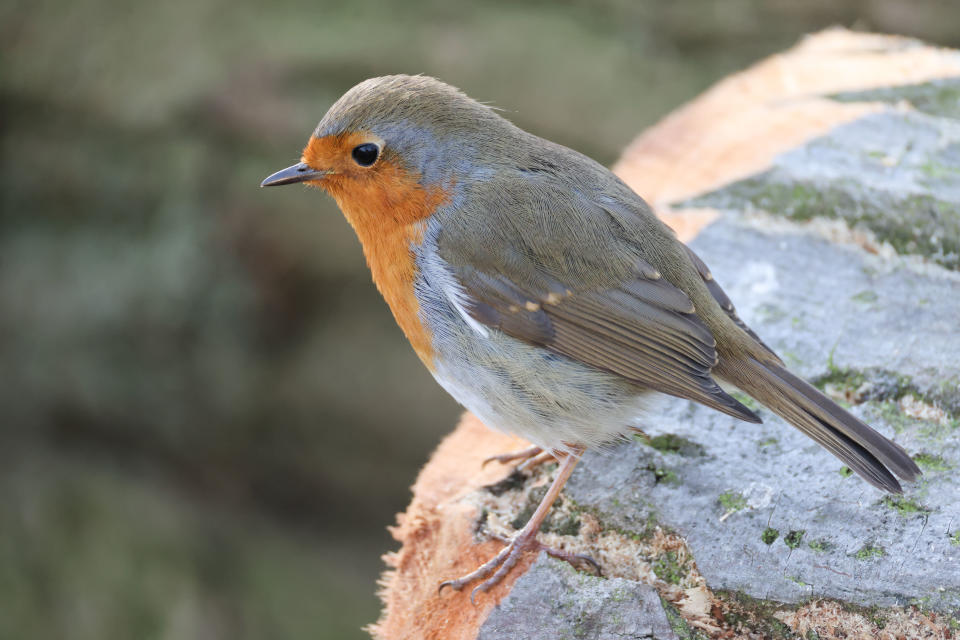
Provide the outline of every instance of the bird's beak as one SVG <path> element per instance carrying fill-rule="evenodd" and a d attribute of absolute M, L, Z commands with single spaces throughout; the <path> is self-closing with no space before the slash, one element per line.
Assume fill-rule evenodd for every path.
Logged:
<path fill-rule="evenodd" d="M 333 172 L 326 170 L 321 171 L 313 168 L 305 163 L 299 163 L 281 170 L 269 176 L 261 183 L 261 187 L 284 185 L 319 179 Z"/>

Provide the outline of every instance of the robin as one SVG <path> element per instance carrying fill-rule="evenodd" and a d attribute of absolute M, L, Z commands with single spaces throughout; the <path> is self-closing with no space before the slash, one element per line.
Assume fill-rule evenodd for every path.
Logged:
<path fill-rule="evenodd" d="M 330 193 L 358 235 L 375 283 L 416 353 L 444 389 L 490 427 L 515 433 L 537 445 L 521 454 L 500 456 L 501 461 L 546 452 L 561 461 L 555 479 L 531 519 L 497 556 L 468 575 L 442 584 L 457 589 L 483 579 L 472 593 L 489 589 L 506 575 L 526 550 L 543 549 L 535 534 L 585 449 L 625 437 L 659 393 L 689 399 L 747 422 L 761 422 L 757 415 L 719 387 L 718 380 L 736 386 L 823 446 L 871 485 L 891 493 L 902 493 L 897 477 L 913 481 L 921 472 L 907 453 L 786 369 L 779 357 L 742 321 L 706 265 L 657 218 L 645 201 L 606 168 L 577 152 L 526 132 L 455 88 L 430 77 L 397 75 L 369 79 L 352 88 L 327 111 L 304 149 L 300 163 L 269 176 L 261 186 L 307 183 Z M 546 551 L 570 561 L 577 559 L 557 550 Z"/>

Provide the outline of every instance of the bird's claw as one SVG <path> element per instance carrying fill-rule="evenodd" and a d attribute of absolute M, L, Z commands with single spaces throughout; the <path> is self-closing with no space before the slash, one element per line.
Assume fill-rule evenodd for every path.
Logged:
<path fill-rule="evenodd" d="M 590 565 L 598 576 L 602 576 L 602 571 L 598 563 L 590 556 L 583 554 L 577 554 L 545 546 L 537 540 L 535 535 L 528 535 L 522 531 L 510 541 L 500 536 L 494 536 L 508 543 L 498 554 L 472 572 L 459 578 L 442 582 L 438 589 L 438 595 L 446 586 L 458 591 L 477 580 L 485 580 L 471 591 L 470 602 L 476 606 L 476 594 L 488 591 L 502 581 L 519 561 L 525 552 L 533 550 L 546 552 L 550 556 L 567 562 L 576 568 L 580 562 Z"/>
<path fill-rule="evenodd" d="M 590 556 L 586 554 L 577 554 L 544 546 L 541 546 L 542 550 L 552 557 L 565 561 L 575 568 L 579 568 L 577 565 L 581 563 L 588 565 L 598 578 L 603 576 L 602 569 L 598 563 Z"/>

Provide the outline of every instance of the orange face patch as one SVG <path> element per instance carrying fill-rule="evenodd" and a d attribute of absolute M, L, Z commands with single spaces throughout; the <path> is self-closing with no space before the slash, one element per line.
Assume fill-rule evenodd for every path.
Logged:
<path fill-rule="evenodd" d="M 414 282 L 417 270 L 411 247 L 422 243 L 424 222 L 449 196 L 444 189 L 436 187 L 424 188 L 417 173 L 406 169 L 396 156 L 382 146 L 382 141 L 370 134 L 361 132 L 342 135 L 312 138 L 303 152 L 302 161 L 314 168 L 334 172 L 312 183 L 327 190 L 336 201 L 360 240 L 375 283 L 390 307 L 396 320 L 420 358 L 428 368 L 433 369 L 433 354 L 430 331 L 419 320 L 419 304 L 414 294 Z M 355 146 L 373 141 L 382 147 L 381 157 L 370 167 L 361 167 L 352 160 L 351 151 Z"/>
<path fill-rule="evenodd" d="M 332 170 L 335 176 L 342 178 L 361 178 L 370 173 L 378 163 L 368 167 L 362 167 L 356 164 L 351 155 L 352 149 L 359 145 L 372 142 L 383 148 L 383 141 L 375 135 L 363 132 L 326 136 L 320 138 L 312 137 L 302 152 L 302 161 L 319 170 Z"/>

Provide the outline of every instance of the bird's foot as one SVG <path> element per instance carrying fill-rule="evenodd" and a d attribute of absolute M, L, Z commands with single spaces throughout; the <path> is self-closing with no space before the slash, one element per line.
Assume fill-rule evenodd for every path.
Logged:
<path fill-rule="evenodd" d="M 516 466 L 516 470 L 522 472 L 528 472 L 534 468 L 542 464 L 553 461 L 557 461 L 566 454 L 544 451 L 541 447 L 533 446 L 526 449 L 493 456 L 487 458 L 482 462 L 482 466 L 486 466 L 489 462 L 494 461 L 503 464 L 520 459 L 522 462 Z"/>
<path fill-rule="evenodd" d="M 484 467 L 490 462 L 495 461 L 501 464 L 505 464 L 512 461 L 518 460 L 527 461 L 540 455 L 544 452 L 540 446 L 532 446 L 527 448 L 520 450 L 492 456 L 484 459 L 481 466 Z"/>
<path fill-rule="evenodd" d="M 536 537 L 536 530 L 529 530 L 525 527 L 512 540 L 496 536 L 508 544 L 498 554 L 472 572 L 457 579 L 445 581 L 439 585 L 439 592 L 446 586 L 458 591 L 477 580 L 485 580 L 473 589 L 470 596 L 471 603 L 476 604 L 475 598 L 478 593 L 486 592 L 503 580 L 516 565 L 527 551 L 543 551 L 551 556 L 567 562 L 579 569 L 585 565 L 590 567 L 598 575 L 602 574 L 600 567 L 595 560 L 589 556 L 552 548 L 542 544 Z"/>
<path fill-rule="evenodd" d="M 546 547 L 537 540 L 536 535 L 551 507 L 559 495 L 583 452 L 585 447 L 573 444 L 570 448 L 571 453 L 563 457 L 555 477 L 534 513 L 526 524 L 512 540 L 507 541 L 507 546 L 488 562 L 469 574 L 457 579 L 441 583 L 439 590 L 447 586 L 457 590 L 478 580 L 484 581 L 471 592 L 470 601 L 474 603 L 477 592 L 486 592 L 501 581 L 519 561 L 525 552 L 533 550 L 542 550 L 553 556 L 574 564 L 579 561 L 588 562 L 599 572 L 599 566 L 591 558 Z M 536 458 L 545 452 L 530 454 Z"/>

